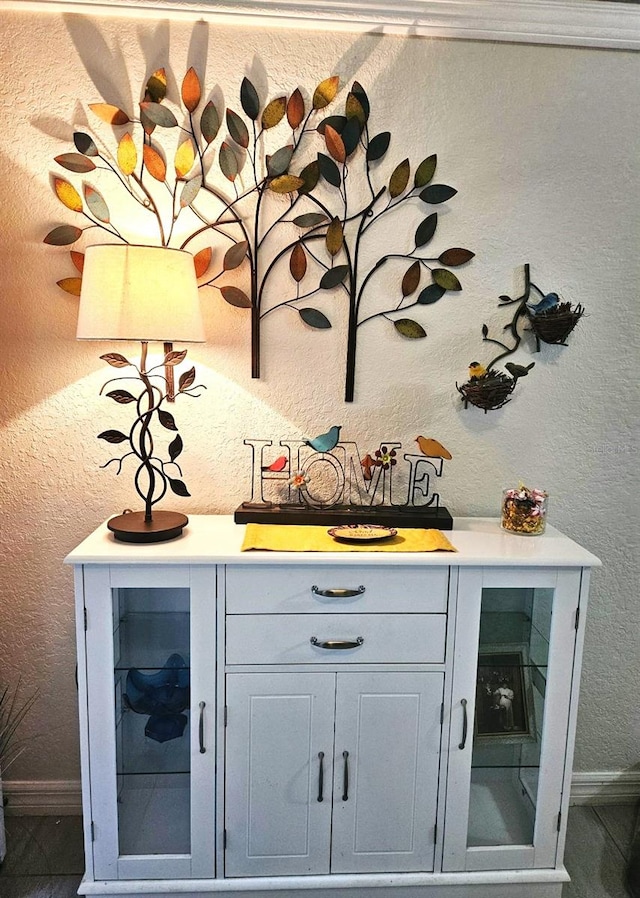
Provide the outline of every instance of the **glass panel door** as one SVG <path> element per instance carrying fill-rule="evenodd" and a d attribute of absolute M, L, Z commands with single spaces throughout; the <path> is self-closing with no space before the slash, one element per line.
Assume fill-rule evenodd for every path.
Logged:
<path fill-rule="evenodd" d="M 190 592 L 188 588 L 141 587 L 113 589 L 113 624 L 118 838 L 119 855 L 186 855 L 191 853 L 190 762 L 190 733 L 189 716 L 191 677 L 190 664 Z"/>

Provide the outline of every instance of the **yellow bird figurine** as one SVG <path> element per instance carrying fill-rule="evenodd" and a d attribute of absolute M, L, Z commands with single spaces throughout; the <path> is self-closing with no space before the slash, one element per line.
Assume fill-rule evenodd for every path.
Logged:
<path fill-rule="evenodd" d="M 483 365 L 476 361 L 472 361 L 469 366 L 469 378 L 472 380 L 476 380 L 482 377 L 487 374 L 487 369 Z"/>
<path fill-rule="evenodd" d="M 432 438 L 426 438 L 423 436 L 417 436 L 416 441 L 421 452 L 427 457 L 436 458 L 451 459 L 452 457 L 451 453 L 438 441 Z"/>

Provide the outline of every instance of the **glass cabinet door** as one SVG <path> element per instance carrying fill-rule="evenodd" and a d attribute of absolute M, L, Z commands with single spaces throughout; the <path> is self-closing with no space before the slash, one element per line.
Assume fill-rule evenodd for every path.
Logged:
<path fill-rule="evenodd" d="M 555 865 L 561 792 L 563 782 L 575 635 L 575 615 L 579 594 L 579 574 L 570 572 L 522 571 L 489 571 L 460 573 L 450 753 L 450 787 L 448 791 L 445 845 L 445 870 L 513 869 Z"/>
<path fill-rule="evenodd" d="M 215 593 L 194 586 L 189 567 L 136 569 L 104 567 L 85 571 L 85 596 L 87 611 L 87 673 L 92 805 L 94 811 L 94 865 L 96 878 L 113 879 L 213 876 L 214 838 L 214 753 Z M 196 670 L 193 661 L 200 652 L 201 658 Z"/>

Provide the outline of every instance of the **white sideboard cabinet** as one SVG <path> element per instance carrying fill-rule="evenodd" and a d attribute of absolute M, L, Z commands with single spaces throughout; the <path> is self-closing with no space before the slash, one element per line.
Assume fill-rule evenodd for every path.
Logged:
<path fill-rule="evenodd" d="M 599 560 L 551 527 L 540 537 L 514 536 L 489 519 L 458 519 L 450 536 L 457 553 L 241 553 L 244 529 L 225 516 L 194 516 L 180 540 L 152 545 L 118 544 L 102 526 L 66 558 L 75 570 L 86 870 L 80 894 L 190 898 L 217 894 L 242 898 L 518 898 L 559 898 L 567 877 L 563 860 L 589 571 Z"/>

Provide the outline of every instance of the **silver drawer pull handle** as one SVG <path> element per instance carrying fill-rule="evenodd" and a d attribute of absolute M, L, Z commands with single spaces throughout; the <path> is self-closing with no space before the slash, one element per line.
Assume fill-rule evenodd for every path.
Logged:
<path fill-rule="evenodd" d="M 352 649 L 361 646 L 364 642 L 364 638 L 360 635 L 355 641 L 347 640 L 333 640 L 319 641 L 314 635 L 310 639 L 310 643 L 315 646 L 323 649 L 336 650 Z"/>
<path fill-rule="evenodd" d="M 346 588 L 340 588 L 320 589 L 317 585 L 313 585 L 311 588 L 312 593 L 320 596 L 339 599 L 353 597 L 363 594 L 365 591 L 365 586 L 360 584 L 356 589 Z"/>
<path fill-rule="evenodd" d="M 343 753 L 344 766 L 343 771 L 343 790 L 342 801 L 348 801 L 349 779 L 349 771 L 348 764 L 349 752 L 345 750 Z"/>
<path fill-rule="evenodd" d="M 460 703 L 463 709 L 463 721 L 462 736 L 462 740 L 459 744 L 459 749 L 464 750 L 466 744 L 467 736 L 468 725 L 467 708 L 467 700 L 463 698 Z"/>
<path fill-rule="evenodd" d="M 204 710 L 206 706 L 205 702 L 201 701 L 199 704 L 199 725 L 198 729 L 199 737 L 199 752 L 203 754 L 207 751 L 204 743 Z"/>
<path fill-rule="evenodd" d="M 324 774 L 323 765 L 324 753 L 319 751 L 318 755 L 319 763 L 318 786 L 318 794 L 317 801 L 322 803 L 323 799 L 323 786 Z"/>

